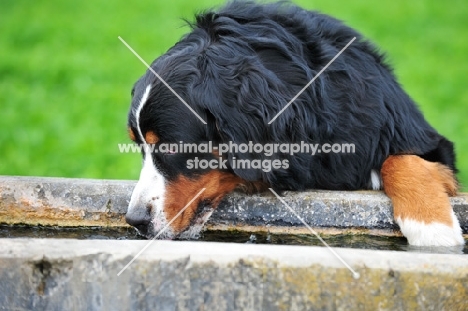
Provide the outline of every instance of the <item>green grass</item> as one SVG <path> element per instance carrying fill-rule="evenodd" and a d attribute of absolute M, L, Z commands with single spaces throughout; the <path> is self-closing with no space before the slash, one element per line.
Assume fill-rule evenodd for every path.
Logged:
<path fill-rule="evenodd" d="M 99 1 L 70 2 L 54 0 L 47 1 L 3 0 L 0 4 L 1 19 L 0 28 L 0 151 L 0 174 L 125 179 L 137 179 L 140 168 L 140 156 L 136 154 L 120 154 L 116 144 L 128 141 L 126 130 L 126 116 L 128 112 L 131 86 L 145 70 L 144 66 L 127 50 L 116 37 L 121 36 L 149 62 L 166 51 L 188 30 L 180 18 L 190 18 L 193 13 L 218 4 L 223 1 Z M 377 2 L 361 1 L 305 1 L 296 1 L 309 9 L 318 9 L 341 19 L 364 34 L 389 54 L 389 62 L 394 65 L 399 81 L 420 106 L 429 122 L 443 134 L 455 142 L 458 154 L 459 176 L 463 184 L 468 185 L 468 128 L 466 121 L 468 114 L 468 91 L 466 87 L 468 43 L 466 39 L 468 7 L 463 0 L 450 2 L 406 0 Z"/>

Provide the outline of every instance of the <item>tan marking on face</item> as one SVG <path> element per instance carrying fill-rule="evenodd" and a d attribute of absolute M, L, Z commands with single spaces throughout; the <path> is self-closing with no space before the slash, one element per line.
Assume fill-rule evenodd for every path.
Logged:
<path fill-rule="evenodd" d="M 194 180 L 181 175 L 173 182 L 167 185 L 166 200 L 164 210 L 167 219 L 170 220 L 174 218 L 180 210 L 184 208 L 203 187 L 207 189 L 171 224 L 172 229 L 178 234 L 187 228 L 194 217 L 198 207 L 201 202 L 206 200 L 210 201 L 210 205 L 215 209 L 224 196 L 235 189 L 243 180 L 239 177 L 231 173 L 223 172 L 215 170 L 200 176 Z"/>
<path fill-rule="evenodd" d="M 159 141 L 159 137 L 152 131 L 147 131 L 145 135 L 145 141 L 149 144 L 155 144 Z"/>
<path fill-rule="evenodd" d="M 394 218 L 410 219 L 429 224 L 435 222 L 445 224 L 450 227 L 453 225 L 452 214 L 452 208 L 449 199 L 449 195 L 456 195 L 458 185 L 452 171 L 447 167 L 439 163 L 430 162 L 414 155 L 399 155 L 397 156 L 390 156 L 383 164 L 381 171 L 385 192 L 392 200 L 394 211 Z"/>
<path fill-rule="evenodd" d="M 132 129 L 130 128 L 132 127 L 128 127 L 128 132 L 129 138 L 133 141 L 137 140 L 136 139 L 136 137 Z"/>

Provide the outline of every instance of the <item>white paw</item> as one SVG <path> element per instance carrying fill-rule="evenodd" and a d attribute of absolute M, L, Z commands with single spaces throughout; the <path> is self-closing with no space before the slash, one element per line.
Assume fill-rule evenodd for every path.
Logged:
<path fill-rule="evenodd" d="M 464 240 L 462 235 L 462 231 L 457 218 L 452 212 L 453 223 L 451 227 L 445 224 L 434 222 L 430 223 L 426 223 L 411 219 L 406 218 L 406 219 L 397 218 L 395 219 L 399 226 L 401 231 L 408 241 L 409 245 L 420 246 L 449 246 L 464 245 Z"/>

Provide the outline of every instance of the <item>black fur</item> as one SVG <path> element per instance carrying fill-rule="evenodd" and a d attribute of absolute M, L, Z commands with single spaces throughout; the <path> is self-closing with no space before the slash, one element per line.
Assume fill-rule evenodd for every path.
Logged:
<path fill-rule="evenodd" d="M 161 139 L 159 143 L 197 142 L 212 141 L 216 143 L 231 141 L 238 143 L 258 142 L 288 143 L 304 141 L 311 143 L 355 143 L 356 154 L 301 154 L 293 156 L 279 154 L 274 157 L 290 161 L 289 169 L 266 171 L 228 169 L 248 181 L 261 181 L 278 190 L 330 189 L 335 190 L 369 189 L 371 169 L 380 170 L 382 163 L 391 154 L 417 154 L 430 161 L 441 162 L 456 172 L 453 145 L 428 124 L 414 103 L 397 82 L 391 69 L 377 49 L 357 32 L 335 19 L 317 12 L 307 11 L 288 3 L 259 4 L 245 1 L 229 3 L 219 10 L 198 15 L 190 33 L 150 65 L 209 124 L 203 125 L 149 70 L 134 86 L 133 106 L 137 105 L 147 85 L 151 83 L 153 87 L 148 101 L 141 113 L 140 124 L 143 133 L 152 129 Z M 201 174 L 202 170 L 187 170 L 186 160 L 195 156 L 202 158 L 215 158 L 210 154 L 182 154 L 168 155 L 156 154 L 154 163 L 170 181 L 180 174 L 190 176 Z M 354 37 L 358 38 L 340 57 L 269 126 L 268 122 Z M 229 154 L 229 160 L 265 158 L 262 154 Z M 135 116 L 132 109 L 129 115 L 129 127 L 136 128 Z"/>

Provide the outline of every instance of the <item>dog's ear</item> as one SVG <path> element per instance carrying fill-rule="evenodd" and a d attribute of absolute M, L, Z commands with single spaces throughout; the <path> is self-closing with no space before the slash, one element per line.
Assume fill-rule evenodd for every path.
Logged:
<path fill-rule="evenodd" d="M 233 79 L 233 81 L 226 81 L 222 79 L 208 81 L 195 87 L 191 93 L 197 103 L 196 107 L 203 109 L 199 112 L 205 116 L 207 122 L 206 129 L 206 137 L 216 144 L 229 144 L 237 146 L 246 145 L 250 142 L 257 143 L 263 143 L 274 141 L 268 128 L 268 106 L 265 102 L 268 98 L 262 99 L 260 95 L 246 94 L 251 92 L 255 93 L 259 91 L 251 88 L 252 82 L 248 76 L 243 79 Z M 247 181 L 266 181 L 271 171 L 258 168 L 267 157 L 264 153 L 252 152 L 246 152 L 237 148 L 230 148 L 230 150 L 222 155 L 228 162 L 235 174 Z M 254 162 L 256 169 L 248 166 Z M 243 91 L 243 87 L 248 88 Z"/>
<path fill-rule="evenodd" d="M 215 145 L 223 144 L 228 147 L 228 151 L 223 150 L 222 157 L 228 160 L 229 166 L 234 172 L 238 176 L 247 181 L 264 181 L 266 173 L 262 169 L 254 168 L 250 166 L 254 160 L 262 162 L 265 157 L 262 153 L 246 152 L 237 148 L 241 145 L 248 146 L 249 142 L 258 142 L 263 140 L 265 135 L 253 117 L 251 120 L 252 114 L 246 115 L 234 107 L 217 102 L 213 102 L 205 101 L 205 105 L 207 120 L 207 137 L 213 140 Z"/>
<path fill-rule="evenodd" d="M 207 118 L 207 137 L 217 138 L 219 143 L 247 144 L 250 142 L 263 144 L 270 143 L 289 143 L 293 140 L 306 140 L 306 131 L 296 131 L 310 116 L 306 109 L 310 90 L 306 90 L 303 95 L 299 98 L 271 124 L 269 123 L 287 104 L 308 81 L 304 68 L 297 65 L 289 58 L 271 48 L 260 50 L 256 47 L 258 55 L 247 57 L 252 51 L 233 50 L 222 54 L 215 49 L 206 51 L 204 56 L 198 59 L 199 81 L 192 86 L 191 93 L 196 105 Z M 249 152 L 245 153 L 238 150 L 229 150 L 228 159 L 234 172 L 240 177 L 249 181 L 267 181 L 275 179 L 275 174 L 279 171 L 272 172 L 254 168 L 247 169 L 236 164 L 243 161 L 260 161 L 286 158 L 285 156 L 276 154 L 268 156 L 263 153 Z M 304 138 L 298 134 L 290 135 L 299 132 L 304 132 Z M 283 60 L 279 66 L 272 63 Z M 232 48 L 227 45 L 226 49 Z"/>

